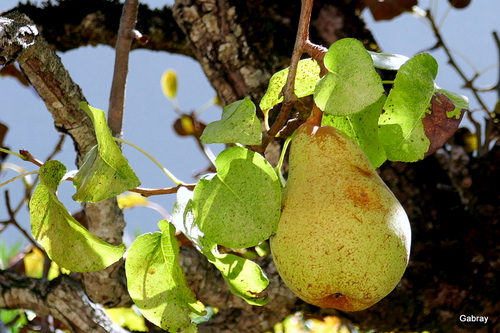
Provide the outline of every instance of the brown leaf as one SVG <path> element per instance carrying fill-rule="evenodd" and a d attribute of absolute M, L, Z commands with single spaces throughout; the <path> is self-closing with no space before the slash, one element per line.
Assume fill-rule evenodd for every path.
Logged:
<path fill-rule="evenodd" d="M 470 4 L 471 0 L 448 0 L 451 5 L 456 8 L 461 9 L 466 7 Z"/>
<path fill-rule="evenodd" d="M 398 16 L 404 12 L 412 12 L 412 7 L 418 4 L 418 0 L 364 0 L 365 6 L 369 8 L 375 21 L 384 20 L 388 20 L 392 19 L 397 16 Z"/>
<path fill-rule="evenodd" d="M 12 64 L 5 66 L 1 69 L 0 70 L 0 75 L 3 76 L 9 76 L 13 77 L 18 80 L 21 84 L 25 86 L 29 86 L 30 85 L 28 81 L 21 71 L 20 71 Z"/>
<path fill-rule="evenodd" d="M 426 136 L 430 139 L 430 146 L 425 156 L 426 157 L 430 155 L 445 144 L 458 128 L 463 116 L 465 109 L 462 109 L 459 119 L 454 116 L 450 118 L 446 113 L 455 110 L 456 106 L 446 95 L 436 92 L 431 100 L 430 112 L 422 119 Z"/>
<path fill-rule="evenodd" d="M 3 141 L 5 137 L 8 130 L 8 127 L 2 123 L 0 123 L 0 147 L 7 148 L 3 146 Z M 2 163 L 5 158 L 6 158 L 7 154 L 3 152 L 0 152 L 0 163 Z"/>

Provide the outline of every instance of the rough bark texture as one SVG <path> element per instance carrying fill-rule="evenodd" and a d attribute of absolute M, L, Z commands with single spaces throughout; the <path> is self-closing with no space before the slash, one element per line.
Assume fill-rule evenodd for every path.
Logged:
<path fill-rule="evenodd" d="M 264 258 L 259 262 L 272 282 L 269 291 L 270 303 L 264 307 L 250 306 L 229 293 L 219 273 L 194 249 L 182 248 L 181 263 L 186 272 L 190 286 L 205 304 L 220 307 L 220 313 L 211 321 L 200 326 L 200 332 L 265 332 L 288 314 L 299 311 L 316 315 L 334 314 L 358 324 L 361 328 L 388 331 L 475 332 L 500 332 L 500 287 L 498 283 L 500 266 L 499 224 L 500 208 L 500 148 L 496 146 L 480 160 L 473 159 L 459 147 L 454 147 L 450 152 L 440 151 L 420 162 L 411 164 L 387 163 L 381 167 L 380 174 L 403 204 L 411 220 L 413 232 L 413 243 L 410 264 L 399 286 L 386 298 L 366 311 L 358 313 L 340 313 L 334 310 L 320 309 L 301 302 L 283 285 L 270 258 Z M 226 104 L 247 96 L 256 101 L 260 100 L 270 74 L 287 65 L 291 54 L 299 15 L 300 1 L 294 1 L 178 0 L 174 9 L 151 10 L 145 6 L 140 7 L 138 29 L 150 36 L 149 49 L 190 55 L 199 61 L 212 84 Z M 52 48 L 62 51 L 88 44 L 114 45 L 121 7 L 115 2 L 102 0 L 82 1 L 74 0 L 39 8 L 29 4 L 18 7 L 29 15 L 39 26 Z M 311 31 L 313 41 L 327 46 L 342 37 L 355 37 L 363 41 L 367 48 L 376 49 L 376 44 L 355 12 L 356 0 L 325 1 L 317 0 L 314 7 Z M 114 267 L 107 272 L 83 276 L 87 292 L 94 301 L 111 305 L 127 303 L 125 290 L 114 287 L 123 283 L 120 268 Z M 46 303 L 37 300 L 22 303 L 6 302 L 7 289 L 1 289 L 0 306 L 33 308 L 48 314 Z M 459 314 L 489 316 L 488 325 L 459 322 Z M 100 237 L 114 243 L 117 239 L 103 223 L 90 228 Z M 57 112 L 53 112 L 57 125 L 69 131 L 80 129 L 66 126 L 75 114 L 68 110 L 57 120 Z M 113 223 L 123 223 L 115 204 L 110 202 L 103 214 L 111 214 Z M 28 57 L 23 63 L 44 68 L 45 64 Z M 71 132 L 80 155 L 89 142 L 79 142 Z M 23 287 L 41 291 L 42 281 Z M 42 85 L 30 77 L 34 86 Z M 59 85 L 54 85 L 47 90 L 57 89 Z"/>
<path fill-rule="evenodd" d="M 79 87 L 74 83 L 58 57 L 35 28 L 28 28 L 33 26 L 33 22 L 25 15 L 14 12 L 5 16 L 7 19 L 2 26 L 4 33 L 2 37 L 0 52 L 0 59 L 5 59 L 6 63 L 17 61 L 22 71 L 44 101 L 47 108 L 52 115 L 55 127 L 60 131 L 69 135 L 73 140 L 77 157 L 76 164 L 80 166 L 86 154 L 97 142 L 92 123 L 84 111 L 80 109 L 79 103 L 86 101 Z M 103 240 L 115 245 L 121 244 L 125 224 L 122 212 L 117 206 L 116 199 L 112 198 L 94 204 L 85 202 L 84 206 L 88 229 Z M 103 271 L 82 274 L 82 279 L 89 297 L 96 302 L 110 306 L 124 306 L 131 303 L 124 283 L 124 278 L 118 279 L 119 266 L 114 265 Z M 22 38 L 17 37 L 19 31 L 23 31 Z"/>
<path fill-rule="evenodd" d="M 38 316 L 51 315 L 58 319 L 69 329 L 73 332 L 84 333 L 105 333 L 110 332 L 114 333 L 127 332 L 116 325 L 112 323 L 105 313 L 104 308 L 100 305 L 92 302 L 84 292 L 82 286 L 75 280 L 65 275 L 63 275 L 51 281 L 43 280 L 20 276 L 16 274 L 6 271 L 0 271 L 0 308 L 22 308 L 35 310 Z"/>

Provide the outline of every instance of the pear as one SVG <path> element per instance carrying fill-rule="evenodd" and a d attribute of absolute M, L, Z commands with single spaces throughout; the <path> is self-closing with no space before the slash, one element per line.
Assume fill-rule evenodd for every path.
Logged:
<path fill-rule="evenodd" d="M 320 127 L 305 123 L 299 127 L 292 141 L 289 176 L 283 192 L 282 211 L 276 234 L 271 237 L 271 248 L 275 264 L 286 285 L 299 297 L 309 303 L 320 307 L 333 308 L 345 311 L 358 311 L 368 308 L 389 294 L 399 282 L 406 268 L 409 258 L 411 238 L 411 230 L 407 215 L 400 203 L 378 175 L 368 159 L 356 142 L 339 130 L 329 126 Z"/>

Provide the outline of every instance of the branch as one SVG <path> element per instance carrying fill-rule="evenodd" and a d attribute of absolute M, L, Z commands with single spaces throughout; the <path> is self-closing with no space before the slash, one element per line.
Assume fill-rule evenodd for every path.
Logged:
<path fill-rule="evenodd" d="M 126 81 L 128 70 L 128 65 L 130 48 L 135 36 L 133 32 L 137 18 L 138 0 L 127 0 L 123 6 L 123 10 L 120 22 L 116 46 L 114 73 L 113 78 L 110 96 L 110 100 L 108 114 L 108 124 L 114 137 L 121 137 L 122 133 L 123 114 L 124 110 Z"/>
<path fill-rule="evenodd" d="M 122 5 L 119 1 L 101 0 L 91 1 L 64 1 L 64 9 L 59 5 L 45 2 L 42 6 L 31 3 L 21 3 L 11 10 L 18 11 L 25 14 L 33 20 L 37 26 L 42 27 L 45 38 L 52 48 L 59 51 L 67 51 L 84 46 L 101 44 L 115 47 L 122 9 Z M 187 42 L 186 37 L 176 24 L 170 8 L 166 6 L 160 9 L 151 9 L 148 5 L 140 4 L 138 10 L 137 29 L 148 36 L 148 43 L 136 43 L 132 44 L 133 49 L 142 48 L 157 51 L 164 51 L 193 57 L 193 54 Z M 57 20 L 52 19 L 57 16 Z"/>
<path fill-rule="evenodd" d="M 0 270 L 0 308 L 17 309 L 19 308 L 33 310 L 37 315 L 42 316 L 50 315 L 61 321 L 71 332 L 82 333 L 125 333 L 127 331 L 112 323 L 101 306 L 90 301 L 86 295 L 81 285 L 71 278 L 65 275 L 63 275 L 51 281 L 21 276 L 8 271 Z"/>
<path fill-rule="evenodd" d="M 79 103 L 86 100 L 78 86 L 73 81 L 59 58 L 39 33 L 37 28 L 26 15 L 11 11 L 8 15 L 0 18 L 0 30 L 5 32 L 0 38 L 0 62 L 9 63 L 17 61 L 21 69 L 45 103 L 54 120 L 56 127 L 61 131 L 70 135 L 73 140 L 77 156 L 77 166 L 81 164 L 85 155 L 97 142 L 91 120 L 79 107 Z M 119 269 L 122 262 L 121 261 L 102 271 L 82 274 L 82 278 L 86 291 L 93 301 L 110 306 L 126 306 L 132 304 L 127 291 L 123 270 Z M 89 230 L 98 237 L 109 243 L 116 245 L 122 243 L 123 229 L 125 225 L 122 211 L 118 208 L 115 197 L 94 204 L 88 203 L 83 204 L 89 224 Z"/>
<path fill-rule="evenodd" d="M 313 1 L 311 0 L 302 0 L 302 4 L 301 9 L 299 25 L 288 74 L 287 79 L 282 91 L 284 98 L 281 109 L 276 121 L 274 123 L 264 136 L 261 151 L 265 151 L 266 148 L 284 126 L 289 117 L 293 105 L 297 100 L 295 93 L 295 79 L 299 60 L 304 52 L 309 41 L 309 30 Z"/>

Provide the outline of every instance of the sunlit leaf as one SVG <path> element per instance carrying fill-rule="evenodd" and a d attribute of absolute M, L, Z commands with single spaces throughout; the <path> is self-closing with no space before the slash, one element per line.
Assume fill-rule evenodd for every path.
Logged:
<path fill-rule="evenodd" d="M 31 228 L 33 236 L 44 248 L 50 258 L 60 266 L 74 272 L 85 272 L 102 270 L 120 259 L 124 253 L 125 249 L 123 245 L 119 246 L 114 246 L 103 241 L 91 233 L 72 217 L 57 197 L 56 191 L 59 183 L 66 172 L 65 166 L 57 161 L 47 161 L 40 169 L 40 182 L 34 192 L 30 202 L 30 212 Z"/>
<path fill-rule="evenodd" d="M 24 274 L 27 276 L 37 278 L 43 278 L 44 265 L 45 257 L 42 251 L 39 248 L 33 247 L 30 252 L 25 255 L 23 259 L 24 269 Z M 48 274 L 47 279 L 51 280 L 55 278 L 60 275 L 60 267 L 52 260 Z"/>
<path fill-rule="evenodd" d="M 250 99 L 246 98 L 245 99 L 237 101 L 227 106 L 223 109 L 221 120 L 208 124 L 200 138 L 204 142 L 208 144 L 213 143 L 240 143 L 246 145 L 257 145 L 261 143 L 262 136 L 260 122 L 256 115 L 256 107 Z"/>
<path fill-rule="evenodd" d="M 374 65 L 374 67 L 387 70 L 398 70 L 409 58 L 401 55 L 388 53 L 381 53 L 369 51 L 368 52 L 372 58 Z"/>
<path fill-rule="evenodd" d="M 145 317 L 154 324 L 166 330 L 173 332 L 197 332 L 196 325 L 191 321 L 190 316 L 193 312 L 199 315 L 204 315 L 204 306 L 196 298 L 192 290 L 188 287 L 184 273 L 178 262 L 179 249 L 173 225 L 164 220 L 158 223 L 161 231 L 140 236 L 130 246 L 126 262 L 126 270 L 128 289 L 132 299 Z"/>
<path fill-rule="evenodd" d="M 206 239 L 194 220 L 194 215 L 192 209 L 193 192 L 181 187 L 177 194 L 177 200 L 172 211 L 172 220 L 177 230 L 183 232 L 193 243 L 201 253 L 203 253 L 212 264 L 221 271 L 223 277 L 228 285 L 231 292 L 240 297 L 250 304 L 255 305 L 263 305 L 267 303 L 267 294 L 264 292 L 269 283 L 269 281 L 259 265 L 247 259 L 230 254 L 222 254 L 218 252 L 216 243 Z"/>
<path fill-rule="evenodd" d="M 268 285 L 269 281 L 262 271 L 261 267 L 252 261 L 232 254 L 222 254 L 215 251 L 204 253 L 210 262 L 216 266 L 221 272 L 224 279 L 228 284 L 230 291 L 234 294 L 242 298 L 249 304 L 254 305 L 262 306 L 268 303 L 267 293 L 264 291 Z"/>
<path fill-rule="evenodd" d="M 89 116 L 92 120 L 95 130 L 98 143 L 88 152 L 80 169 L 75 176 L 73 181 L 77 190 L 73 197 L 74 201 L 82 201 L 97 202 L 115 196 L 140 185 L 140 181 L 121 152 L 113 138 L 110 130 L 107 124 L 105 115 L 103 111 L 94 108 L 83 102 L 79 105 Z"/>
<path fill-rule="evenodd" d="M 369 106 L 360 112 L 347 116 L 336 116 L 325 114 L 322 120 L 322 125 L 329 125 L 338 129 L 339 129 L 348 135 L 358 143 L 370 160 L 370 161 L 375 168 L 379 167 L 387 159 L 385 151 L 378 134 L 378 120 L 382 111 L 382 108 L 386 98 L 382 94 L 378 101 Z"/>
<path fill-rule="evenodd" d="M 119 308 L 114 308 L 104 309 L 113 322 L 117 323 L 119 325 L 132 331 L 139 331 L 144 332 L 148 331 L 145 321 L 144 317 L 136 312 L 132 307 L 125 308 L 124 306 Z"/>
<path fill-rule="evenodd" d="M 312 59 L 304 59 L 299 61 L 295 81 L 295 95 L 299 98 L 313 94 L 315 85 L 320 80 L 320 68 L 317 62 Z M 289 67 L 274 74 L 270 79 L 268 88 L 260 103 L 260 107 L 262 110 L 266 119 L 269 111 L 272 107 L 283 101 L 283 96 L 280 95 L 286 82 L 289 71 Z"/>
<path fill-rule="evenodd" d="M 145 197 L 137 193 L 133 192 L 128 192 L 130 193 L 119 195 L 117 198 L 117 203 L 120 209 L 130 209 L 134 207 L 143 206 L 143 207 L 148 205 L 148 198 Z"/>
<path fill-rule="evenodd" d="M 365 49 L 362 43 L 355 39 L 350 38 L 346 38 L 338 41 L 333 44 L 325 55 L 324 61 L 325 65 L 329 71 L 317 84 L 314 92 L 314 96 L 317 106 L 327 114 L 339 116 L 345 116 L 359 112 L 375 102 L 380 98 L 384 91 L 381 79 L 375 70 L 371 57 Z"/>
<path fill-rule="evenodd" d="M 419 54 L 412 58 L 402 65 L 395 78 L 394 86 L 391 90 L 384 106 L 384 111 L 379 120 L 380 129 L 379 136 L 384 146 L 388 159 L 394 161 L 413 162 L 422 159 L 429 148 L 430 142 L 425 133 L 422 120 L 429 111 L 428 107 L 435 90 L 434 80 L 437 74 L 438 65 L 435 59 L 428 54 Z"/>
<path fill-rule="evenodd" d="M 281 208 L 281 191 L 280 182 L 274 170 L 264 158 L 259 154 L 244 148 L 235 146 L 227 149 L 220 153 L 216 160 L 217 174 L 200 180 L 194 190 L 193 208 L 195 221 L 206 238 L 218 244 L 234 248 L 241 248 L 254 246 L 270 237 L 276 230 Z"/>

